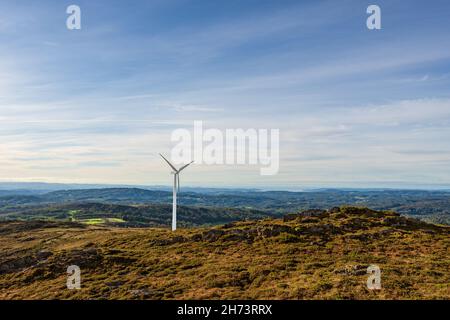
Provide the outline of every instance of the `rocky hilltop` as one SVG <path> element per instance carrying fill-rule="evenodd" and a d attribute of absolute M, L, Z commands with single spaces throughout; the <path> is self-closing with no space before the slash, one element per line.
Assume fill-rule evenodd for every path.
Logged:
<path fill-rule="evenodd" d="M 266 218 L 262 220 L 235 222 L 216 227 L 179 229 L 175 233 L 163 228 L 117 228 L 105 226 L 92 226 L 71 222 L 30 221 L 26 222 L 0 222 L 0 299 L 250 299 L 428 299 L 433 298 L 450 299 L 450 251 L 450 227 L 431 224 L 400 216 L 393 212 L 376 211 L 365 208 L 336 207 L 329 210 L 309 210 L 285 216 L 281 219 Z M 72 264 L 81 268 L 81 290 L 70 290 L 66 288 L 67 268 Z M 381 290 L 369 290 L 366 285 L 368 265 L 378 265 L 381 271 Z"/>

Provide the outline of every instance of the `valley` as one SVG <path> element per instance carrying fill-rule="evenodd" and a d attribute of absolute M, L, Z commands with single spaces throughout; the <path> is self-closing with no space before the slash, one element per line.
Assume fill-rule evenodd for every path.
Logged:
<path fill-rule="evenodd" d="M 195 226 L 221 224 L 233 221 L 266 217 L 280 217 L 288 213 L 311 209 L 324 209 L 336 206 L 355 206 L 366 207 L 377 210 L 392 210 L 404 215 L 433 223 L 450 224 L 450 191 L 398 190 L 348 190 L 328 189 L 303 192 L 211 189 L 207 191 L 200 189 L 196 191 L 181 192 L 178 199 L 180 207 L 180 217 L 179 222 L 181 226 Z M 152 190 L 136 188 L 98 188 L 96 189 L 61 190 L 46 192 L 32 193 L 32 191 L 8 191 L 8 195 L 0 195 L 0 220 L 17 220 L 46 219 L 62 221 L 71 221 L 73 211 L 79 219 L 120 219 L 125 221 L 119 225 L 139 227 L 168 225 L 170 220 L 172 192 L 163 190 Z"/>

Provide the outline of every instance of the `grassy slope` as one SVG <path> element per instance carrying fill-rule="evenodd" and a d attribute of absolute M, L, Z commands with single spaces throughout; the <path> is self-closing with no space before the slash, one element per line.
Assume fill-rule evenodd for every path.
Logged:
<path fill-rule="evenodd" d="M 163 228 L 133 229 L 110 228 L 70 223 L 42 222 L 6 222 L 0 224 L 0 299 L 50 299 L 54 298 L 71 299 L 172 299 L 236 299 L 407 299 L 450 298 L 450 236 L 450 227 L 432 225 L 401 217 L 395 214 L 352 208 L 342 208 L 326 212 L 289 216 L 285 220 L 274 219 L 240 222 L 213 228 L 180 229 L 175 233 Z M 366 269 L 369 264 L 380 265 L 382 273 L 382 290 L 375 292 L 366 289 Z M 82 272 L 82 290 L 66 290 L 66 267 L 72 264 L 80 265 Z"/>

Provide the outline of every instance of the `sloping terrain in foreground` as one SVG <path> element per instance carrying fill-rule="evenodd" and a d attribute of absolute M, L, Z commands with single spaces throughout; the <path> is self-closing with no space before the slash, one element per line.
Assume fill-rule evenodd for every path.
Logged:
<path fill-rule="evenodd" d="M 181 229 L 173 233 L 165 228 L 118 228 L 66 222 L 0 222 L 0 299 L 259 299 L 450 299 L 450 227 L 434 225 L 402 217 L 395 213 L 348 207 L 324 211 L 314 210 L 288 215 L 281 219 L 237 222 L 217 227 Z M 366 288 L 367 268 L 371 263 L 381 267 L 381 291 L 371 291 Z M 66 270 L 69 265 L 78 265 L 81 269 L 81 290 L 66 289 Z"/>

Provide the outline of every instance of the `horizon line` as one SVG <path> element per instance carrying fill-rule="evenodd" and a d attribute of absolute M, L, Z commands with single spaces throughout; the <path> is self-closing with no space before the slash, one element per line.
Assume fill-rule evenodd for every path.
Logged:
<path fill-rule="evenodd" d="M 394 190 L 425 191 L 436 190 L 434 191 L 450 190 L 450 184 L 410 184 L 403 186 L 395 186 L 381 185 L 378 183 L 371 185 L 357 186 L 338 186 L 331 184 L 305 186 L 291 186 L 283 185 L 270 187 L 270 186 L 263 187 L 254 185 L 233 186 L 229 185 L 217 186 L 219 185 L 209 186 L 187 185 L 183 188 L 196 189 L 218 189 L 241 190 L 251 190 L 259 192 L 277 191 L 296 192 L 320 190 Z M 7 184 L 23 184 L 24 186 L 33 184 L 53 186 L 63 185 L 68 186 L 79 187 L 80 190 L 90 186 L 94 189 L 111 188 L 141 188 L 139 189 L 164 188 L 170 189 L 173 187 L 168 184 L 145 184 L 147 185 L 128 183 L 95 183 L 89 182 L 85 183 L 81 182 L 57 182 L 35 181 L 0 181 L 0 187 L 4 184 L 5 188 Z M 0 188 L 2 191 L 11 190 L 21 190 L 17 187 L 13 189 Z M 394 182 L 393 184 L 399 184 Z"/>

